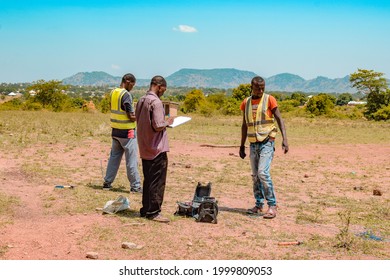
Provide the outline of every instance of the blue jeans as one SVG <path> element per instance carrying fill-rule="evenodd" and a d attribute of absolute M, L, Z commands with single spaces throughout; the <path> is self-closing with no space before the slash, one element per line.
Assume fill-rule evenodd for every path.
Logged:
<path fill-rule="evenodd" d="M 269 206 L 276 206 L 276 199 L 275 195 L 272 181 L 270 173 L 270 168 L 274 153 L 274 141 L 267 141 L 264 143 L 250 143 L 250 160 L 252 172 L 253 186 L 253 190 L 255 199 L 255 203 L 257 207 L 263 207 L 264 203 L 264 199 L 266 199 Z"/>
<path fill-rule="evenodd" d="M 125 153 L 126 165 L 127 176 L 130 183 L 131 189 L 138 189 L 141 185 L 140 181 L 140 177 L 138 169 L 138 147 L 136 138 L 130 139 L 124 138 L 112 137 L 112 146 L 109 159 L 105 179 L 104 177 L 105 182 L 111 184 L 114 180 L 116 176 L 122 159 L 123 153 Z"/>

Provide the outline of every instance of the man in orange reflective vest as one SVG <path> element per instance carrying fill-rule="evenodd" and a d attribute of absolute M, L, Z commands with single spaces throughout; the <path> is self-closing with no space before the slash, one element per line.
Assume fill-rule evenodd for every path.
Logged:
<path fill-rule="evenodd" d="M 251 214 L 261 215 L 265 218 L 271 219 L 275 217 L 277 212 L 277 203 L 272 180 L 270 174 L 270 168 L 275 150 L 274 145 L 275 137 L 278 130 L 274 121 L 275 119 L 281 132 L 283 140 L 282 145 L 285 154 L 288 152 L 288 142 L 284 123 L 277 105 L 276 99 L 272 96 L 264 93 L 265 89 L 265 82 L 263 78 L 256 76 L 251 80 L 251 97 L 245 98 L 240 107 L 243 112 L 243 118 L 241 130 L 241 144 L 239 154 L 242 159 L 246 158 L 245 148 L 245 144 L 247 137 L 250 144 L 250 160 L 252 172 L 253 184 L 253 189 L 255 200 L 255 206 L 247 211 Z M 268 210 L 264 213 L 264 199 L 268 205 Z"/>

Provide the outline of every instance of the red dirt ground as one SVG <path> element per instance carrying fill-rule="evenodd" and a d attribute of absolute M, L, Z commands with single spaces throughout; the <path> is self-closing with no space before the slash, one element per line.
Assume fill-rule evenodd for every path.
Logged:
<path fill-rule="evenodd" d="M 111 227 L 123 226 L 118 220 L 108 215 L 102 215 L 98 212 L 90 212 L 82 214 L 62 215 L 46 214 L 41 195 L 49 190 L 55 192 L 51 185 L 46 183 L 38 184 L 26 175 L 21 169 L 26 155 L 34 153 L 35 149 L 31 148 L 23 151 L 24 155 L 16 158 L 14 153 L 0 156 L 0 169 L 1 191 L 9 195 L 19 197 L 22 205 L 15 208 L 11 224 L 0 227 L 0 246 L 5 252 L 0 258 L 9 260 L 36 259 L 85 259 L 86 252 L 95 250 L 94 241 L 83 237 L 88 236 L 90 229 L 95 225 Z M 275 156 L 273 170 L 289 162 L 306 163 L 320 157 L 327 158 L 328 165 L 317 167 L 315 173 L 309 173 L 307 179 L 297 175 L 308 184 L 312 184 L 321 179 L 321 171 L 351 172 L 354 165 L 353 172 L 362 173 L 367 172 L 367 166 L 382 166 L 386 170 L 377 176 L 389 175 L 389 163 L 390 145 L 385 146 L 371 145 L 338 146 L 337 148 L 326 145 L 320 146 L 313 145 L 308 147 L 296 148 L 292 147 L 289 153 L 284 156 L 279 148 Z M 236 157 L 237 162 L 241 160 L 237 156 L 237 148 L 218 148 L 202 147 L 198 144 L 181 144 L 173 141 L 171 144 L 169 172 L 177 170 L 171 164 L 184 156 L 197 157 L 205 157 L 219 159 Z M 315 224 L 303 228 L 295 224 L 293 215 L 288 210 L 288 198 L 279 197 L 282 205 L 277 218 L 271 221 L 272 229 L 264 229 L 269 235 L 269 231 L 288 231 L 300 233 L 305 230 L 310 230 L 311 234 L 320 233 L 330 236 L 336 234 L 338 230 L 337 226 L 331 227 L 325 230 Z M 221 223 L 217 225 L 223 230 L 232 229 L 227 235 L 245 239 L 256 234 L 249 228 L 235 228 L 227 222 L 229 213 L 221 212 Z M 54 161 L 82 168 L 87 165 L 88 157 L 70 157 L 68 153 L 57 152 L 53 157 Z M 246 208 L 252 203 L 250 186 L 242 197 L 242 201 L 225 198 L 220 198 L 221 204 L 237 207 Z M 113 250 L 108 248 L 114 243 L 118 243 L 118 238 L 106 241 L 107 254 L 100 252 L 100 258 L 117 259 L 123 259 L 130 258 L 121 249 Z M 92 151 L 89 157 L 103 158 L 101 150 L 108 151 L 109 147 L 95 142 L 90 142 L 93 147 L 79 148 L 73 154 L 80 154 L 88 150 Z M 175 233 L 175 223 L 179 229 L 186 226 L 180 221 L 175 221 L 167 225 L 159 225 L 164 231 Z M 208 236 L 218 235 L 215 227 L 211 229 L 200 225 Z M 191 239 L 183 238 L 185 250 L 192 246 Z M 154 258 L 149 252 L 144 255 L 135 254 L 133 258 Z M 134 237 L 135 242 L 144 246 L 148 243 L 140 237 Z M 161 254 L 157 258 L 164 259 L 174 259 L 178 256 Z M 268 255 L 264 251 L 262 257 L 267 258 L 281 258 L 280 255 Z M 319 255 L 313 258 L 333 259 L 333 256 Z M 384 179 L 373 176 L 372 181 L 382 183 Z M 165 209 L 166 213 L 173 210 L 174 203 Z M 152 228 L 157 225 L 147 221 L 146 227 Z M 186 252 L 184 258 L 191 259 L 191 252 Z M 372 256 L 355 256 L 359 259 L 372 258 Z M 264 242 L 269 249 L 273 248 L 271 243 Z M 194 258 L 207 258 L 207 257 L 194 254 Z M 191 233 L 193 229 L 190 224 L 186 229 Z M 279 248 L 279 253 L 289 249 Z M 54 150 L 61 150 L 61 147 L 54 147 Z M 278 184 L 288 184 L 287 180 Z M 100 176 L 99 171 L 93 176 Z M 90 175 L 87 170 L 84 176 Z M 367 193 L 358 195 L 365 197 Z M 211 256 L 211 260 L 219 257 Z M 302 195 L 301 200 L 307 199 Z M 386 197 L 390 196 L 385 192 Z"/>

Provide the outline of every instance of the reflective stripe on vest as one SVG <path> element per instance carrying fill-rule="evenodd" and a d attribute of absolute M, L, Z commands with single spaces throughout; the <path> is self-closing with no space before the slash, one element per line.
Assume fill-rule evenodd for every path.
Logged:
<path fill-rule="evenodd" d="M 248 97 L 246 102 L 245 111 L 245 118 L 247 126 L 247 133 L 248 141 L 252 143 L 264 141 L 268 136 L 275 137 L 276 135 L 277 129 L 275 125 L 273 116 L 269 117 L 267 113 L 268 109 L 269 99 L 269 95 L 264 93 L 258 105 L 256 112 L 256 121 L 254 121 L 253 117 L 252 100 L 252 96 Z"/>
<path fill-rule="evenodd" d="M 111 92 L 111 111 L 110 120 L 111 126 L 112 128 L 123 129 L 134 129 L 136 126 L 136 122 L 130 120 L 126 113 L 126 111 L 122 110 L 121 105 L 121 101 L 124 94 L 128 94 L 127 89 L 117 88 Z"/>

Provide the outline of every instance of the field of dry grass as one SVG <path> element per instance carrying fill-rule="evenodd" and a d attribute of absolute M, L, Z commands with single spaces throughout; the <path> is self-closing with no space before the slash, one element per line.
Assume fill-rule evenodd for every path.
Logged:
<path fill-rule="evenodd" d="M 114 192 L 101 191 L 102 178 L 111 145 L 109 115 L 86 113 L 15 112 L 0 111 L 0 259 L 85 259 L 86 253 L 92 251 L 97 252 L 100 259 L 274 259 L 390 259 L 390 252 L 390 159 L 390 123 L 323 119 L 285 118 L 290 147 L 289 154 L 283 155 L 279 136 L 271 172 L 275 186 L 279 209 L 278 215 L 273 221 L 245 214 L 245 210 L 253 205 L 249 160 L 238 158 L 238 147 L 240 140 L 240 117 L 219 117 L 207 118 L 195 115 L 189 123 L 169 130 L 170 147 L 167 185 L 162 212 L 171 219 L 171 224 L 159 224 L 140 218 L 138 213 L 141 203 L 141 194 L 130 194 L 123 163 L 114 184 Z M 176 201 L 191 200 L 198 181 L 212 183 L 212 196 L 217 197 L 220 210 L 217 224 L 196 223 L 193 219 L 175 216 Z M 130 198 L 130 210 L 113 215 L 103 215 L 95 208 L 100 208 L 109 200 L 115 199 L 119 194 Z M 137 250 L 121 249 L 121 242 L 132 242 L 140 246 Z M 281 241 L 302 241 L 302 246 L 278 246 Z M 76 185 L 75 189 L 55 189 L 54 185 Z M 373 190 L 379 190 L 381 195 L 374 195 Z"/>

